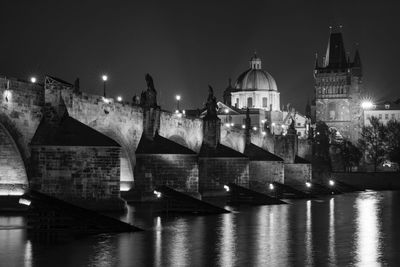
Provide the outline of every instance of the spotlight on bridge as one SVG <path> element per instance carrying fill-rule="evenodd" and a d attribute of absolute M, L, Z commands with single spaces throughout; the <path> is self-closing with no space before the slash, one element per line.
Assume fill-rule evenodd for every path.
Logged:
<path fill-rule="evenodd" d="M 269 188 L 271 191 L 274 190 L 274 186 L 271 182 L 269 185 Z"/>
<path fill-rule="evenodd" d="M 37 82 L 37 78 L 35 77 L 31 77 L 30 79 L 31 83 L 36 83 Z"/>
<path fill-rule="evenodd" d="M 158 197 L 156 198 L 161 198 L 162 194 L 161 192 L 154 190 L 153 193 Z"/>
<path fill-rule="evenodd" d="M 366 100 L 367 101 L 363 101 L 361 104 L 361 107 L 364 109 L 369 109 L 373 108 L 374 104 L 373 105 L 372 101 Z"/>
<path fill-rule="evenodd" d="M 307 182 L 305 183 L 306 187 L 311 188 L 312 184 L 309 182 Z"/>
<path fill-rule="evenodd" d="M 19 204 L 26 205 L 26 206 L 30 206 L 31 202 L 30 200 L 24 198 L 20 198 L 19 200 Z"/>
<path fill-rule="evenodd" d="M 230 191 L 230 187 L 226 185 L 224 185 L 224 189 L 228 192 Z"/>
<path fill-rule="evenodd" d="M 329 184 L 332 188 L 335 184 L 335 181 L 333 180 L 329 180 Z"/>

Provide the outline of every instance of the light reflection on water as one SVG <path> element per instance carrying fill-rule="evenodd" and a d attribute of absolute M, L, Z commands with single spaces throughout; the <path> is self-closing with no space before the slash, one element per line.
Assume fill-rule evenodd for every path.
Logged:
<path fill-rule="evenodd" d="M 379 260 L 380 254 L 380 224 L 378 218 L 378 209 L 379 197 L 374 193 L 370 194 L 364 194 L 359 196 L 356 201 L 357 225 L 357 232 L 356 236 L 357 242 L 357 266 L 380 266 Z"/>
<path fill-rule="evenodd" d="M 367 192 L 341 195 L 314 200 L 296 200 L 288 205 L 282 205 L 235 208 L 235 213 L 207 216 L 155 215 L 143 213 L 124 215 L 124 219 L 140 224 L 146 231 L 135 233 L 112 235 L 101 235 L 58 244 L 48 244 L 28 240 L 24 229 L 25 217 L 0 215 L 0 264 L 6 262 L 8 266 L 141 266 L 366 266 L 397 265 L 400 259 L 397 253 L 400 242 L 397 230 L 400 220 L 400 192 Z"/>

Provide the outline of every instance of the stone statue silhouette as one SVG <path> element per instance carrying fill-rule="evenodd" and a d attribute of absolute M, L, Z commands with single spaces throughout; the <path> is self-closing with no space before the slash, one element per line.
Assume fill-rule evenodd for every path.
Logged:
<path fill-rule="evenodd" d="M 153 91 L 155 91 L 153 79 L 150 74 L 147 73 L 145 77 L 145 78 L 147 85 L 147 89 Z"/>
<path fill-rule="evenodd" d="M 157 107 L 157 101 L 156 96 L 157 98 L 157 93 L 155 89 L 153 79 L 150 74 L 146 73 L 145 78 L 147 85 L 147 90 L 143 91 L 142 91 L 140 99 L 140 105 L 146 107 Z"/>
<path fill-rule="evenodd" d="M 207 113 L 205 117 L 209 119 L 212 118 L 218 118 L 217 115 L 217 110 L 218 108 L 216 98 L 214 95 L 213 90 L 213 89 L 209 84 L 208 96 L 206 104 L 206 107 Z"/>

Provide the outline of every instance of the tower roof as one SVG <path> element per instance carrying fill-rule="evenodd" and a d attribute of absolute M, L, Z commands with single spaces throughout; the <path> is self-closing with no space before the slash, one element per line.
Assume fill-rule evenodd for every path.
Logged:
<path fill-rule="evenodd" d="M 331 33 L 329 39 L 324 63 L 324 67 L 327 68 L 337 69 L 338 68 L 346 68 L 347 66 L 346 53 L 344 46 L 343 38 L 342 33 L 338 32 L 333 32 L 335 33 Z"/>

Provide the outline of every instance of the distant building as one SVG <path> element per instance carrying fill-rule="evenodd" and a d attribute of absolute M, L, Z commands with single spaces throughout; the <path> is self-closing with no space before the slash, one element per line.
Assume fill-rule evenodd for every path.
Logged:
<path fill-rule="evenodd" d="M 348 55 L 346 59 L 346 52 L 343 40 L 342 33 L 333 31 L 330 35 L 326 52 L 321 65 L 318 56 L 316 58 L 314 73 L 315 83 L 315 97 L 311 106 L 312 120 L 325 122 L 330 128 L 334 129 L 343 137 L 355 142 L 358 140 L 361 130 L 362 124 L 361 95 L 363 90 L 362 81 L 362 67 L 358 48 L 355 53 L 352 61 Z"/>
<path fill-rule="evenodd" d="M 251 126 L 253 130 L 266 132 L 267 131 L 276 134 L 286 134 L 288 128 L 294 119 L 297 133 L 299 137 L 307 137 L 308 127 L 310 121 L 304 115 L 300 114 L 288 105 L 285 110 L 281 110 L 280 103 L 280 93 L 278 90 L 276 82 L 270 74 L 262 69 L 262 63 L 260 58 L 256 54 L 249 60 L 249 69 L 240 74 L 233 87 L 230 80 L 228 86 L 225 90 L 223 96 L 224 102 L 218 102 L 218 115 L 221 120 L 226 126 L 235 127 L 245 127 L 246 112 L 247 108 L 250 110 Z"/>
<path fill-rule="evenodd" d="M 364 109 L 363 118 L 364 123 L 365 127 L 370 125 L 370 121 L 368 120 L 372 117 L 375 117 L 379 119 L 379 121 L 386 125 L 388 121 L 393 120 L 400 121 L 400 104 L 399 104 L 392 102 L 385 102 L 381 103 L 375 104 L 372 107 L 368 109 Z"/>

